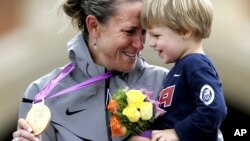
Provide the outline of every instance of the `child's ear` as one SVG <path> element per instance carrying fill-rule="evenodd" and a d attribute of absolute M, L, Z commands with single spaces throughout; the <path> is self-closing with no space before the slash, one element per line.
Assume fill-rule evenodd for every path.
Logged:
<path fill-rule="evenodd" d="M 191 31 L 193 30 L 188 30 L 190 29 L 183 31 L 181 34 L 184 39 L 186 39 L 190 38 L 193 32 Z"/>
<path fill-rule="evenodd" d="M 86 22 L 85 20 L 86 23 L 86 26 L 90 36 L 97 37 L 98 35 L 98 27 L 99 23 L 96 17 L 92 15 L 88 15 L 86 18 Z"/>

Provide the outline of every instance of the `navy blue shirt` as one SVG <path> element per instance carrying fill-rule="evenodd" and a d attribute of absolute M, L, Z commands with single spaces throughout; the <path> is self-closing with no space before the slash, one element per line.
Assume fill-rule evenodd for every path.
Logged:
<path fill-rule="evenodd" d="M 225 119 L 227 112 L 227 108 L 224 99 L 221 81 L 211 61 L 207 56 L 200 54 L 195 53 L 186 56 L 180 60 L 176 62 L 174 66 L 170 71 L 166 78 L 164 84 L 164 88 L 161 92 L 159 96 L 159 100 L 161 104 L 161 108 L 167 111 L 165 114 L 157 119 L 154 124 L 154 129 L 167 129 L 174 128 L 177 134 L 181 141 L 216 141 L 217 139 L 218 130 L 222 121 Z"/>

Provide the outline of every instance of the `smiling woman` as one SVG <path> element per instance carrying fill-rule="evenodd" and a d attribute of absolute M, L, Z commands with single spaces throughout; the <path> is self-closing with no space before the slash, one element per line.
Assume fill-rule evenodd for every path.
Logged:
<path fill-rule="evenodd" d="M 93 26 L 87 26 L 89 31 L 94 31 L 93 34 L 90 34 L 89 47 L 90 52 L 93 58 L 97 64 L 104 66 L 109 70 L 115 70 L 123 72 L 129 72 L 134 69 L 136 60 L 139 53 L 143 48 L 142 37 L 142 30 L 139 21 L 138 22 L 139 13 L 135 12 L 141 10 L 142 2 L 136 2 L 133 4 L 125 3 L 120 7 L 119 11 L 125 11 L 118 13 L 120 15 L 114 15 L 114 18 L 111 18 L 108 22 L 104 24 L 105 23 L 98 24 L 95 16 L 90 16 L 86 19 L 89 21 L 89 25 L 95 25 Z M 95 32 L 95 28 L 101 29 Z M 92 47 L 96 44 L 96 48 Z M 110 43 L 110 40 L 115 41 Z M 126 14 L 130 12 L 132 14 Z M 110 38 L 104 38 L 108 36 Z M 130 7 L 129 9 L 126 7 Z"/>
<path fill-rule="evenodd" d="M 106 107 L 114 91 L 118 89 L 127 87 L 131 89 L 141 88 L 154 92 L 153 98 L 155 99 L 160 91 L 164 79 L 168 71 L 167 69 L 151 65 L 144 61 L 140 52 L 143 48 L 144 32 L 139 21 L 140 10 L 143 4 L 143 0 L 65 0 L 62 6 L 63 11 L 68 15 L 79 30 L 79 32 L 67 43 L 68 49 L 69 63 L 34 81 L 28 87 L 22 99 L 19 115 L 18 128 L 13 134 L 13 140 L 23 139 L 30 140 L 39 140 L 42 136 L 43 141 L 56 140 L 93 140 L 112 141 L 110 140 L 120 141 L 127 138 L 131 136 L 117 137 L 112 138 L 109 123 L 109 113 Z M 28 111 L 34 109 L 35 105 L 49 108 L 51 115 L 51 120 L 45 130 L 40 135 L 34 134 L 35 129 L 30 122 L 38 118 L 33 116 L 34 119 L 26 118 Z M 34 115 L 44 114 L 40 110 Z"/>

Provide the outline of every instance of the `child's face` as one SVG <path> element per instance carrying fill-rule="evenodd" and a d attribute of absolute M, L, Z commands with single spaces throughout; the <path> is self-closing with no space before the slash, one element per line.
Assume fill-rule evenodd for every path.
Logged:
<path fill-rule="evenodd" d="M 162 59 L 165 64 L 177 62 L 176 61 L 181 58 L 185 51 L 186 46 L 185 44 L 185 40 L 182 35 L 175 32 L 169 28 L 167 27 L 153 27 L 155 28 L 147 29 L 147 33 L 149 36 L 149 43 L 150 47 L 154 48 L 154 50 L 158 52 L 159 57 Z"/>

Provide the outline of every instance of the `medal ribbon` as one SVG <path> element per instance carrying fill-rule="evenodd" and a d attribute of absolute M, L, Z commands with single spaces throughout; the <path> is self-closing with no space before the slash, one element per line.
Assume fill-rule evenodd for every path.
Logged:
<path fill-rule="evenodd" d="M 108 78 L 114 75 L 112 71 L 108 71 L 108 72 L 97 76 L 80 83 L 63 90 L 58 92 L 57 93 L 50 96 L 48 96 L 53 89 L 57 86 L 60 81 L 64 78 L 71 72 L 75 69 L 75 65 L 72 63 L 68 63 L 59 74 L 58 76 L 57 76 L 47 85 L 35 96 L 34 103 L 38 103 L 39 102 L 43 100 L 41 99 L 48 99 L 63 95 L 80 89 L 92 84 L 94 84 L 100 81 Z"/>

